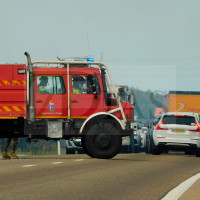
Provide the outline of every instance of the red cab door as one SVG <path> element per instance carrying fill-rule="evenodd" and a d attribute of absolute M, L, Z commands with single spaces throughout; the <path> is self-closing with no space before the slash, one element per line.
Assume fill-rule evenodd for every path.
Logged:
<path fill-rule="evenodd" d="M 67 104 L 68 106 L 67 97 L 67 84 L 65 75 L 35 75 L 34 85 L 35 95 L 34 99 L 35 103 L 35 106 L 36 118 L 67 118 L 68 116 Z"/>
<path fill-rule="evenodd" d="M 86 118 L 91 115 L 98 112 L 102 112 L 103 110 L 103 101 L 104 103 L 103 96 L 103 91 L 101 91 L 101 87 L 98 75 L 79 75 L 73 74 L 75 75 L 70 75 L 70 91 L 71 96 L 70 101 L 71 118 Z"/>

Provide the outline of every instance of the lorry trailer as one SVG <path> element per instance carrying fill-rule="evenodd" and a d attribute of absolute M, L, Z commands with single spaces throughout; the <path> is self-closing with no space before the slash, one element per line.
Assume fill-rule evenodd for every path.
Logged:
<path fill-rule="evenodd" d="M 121 150 L 122 140 L 122 136 L 129 136 L 134 132 L 131 123 L 133 116 L 133 104 L 121 100 L 120 93 L 116 88 L 109 69 L 106 65 L 100 62 L 96 62 L 91 59 L 48 61 L 40 61 L 32 62 L 29 53 L 25 52 L 27 59 L 27 64 L 0 64 L 0 75 L 0 138 L 9 137 L 27 137 L 31 139 L 60 139 L 81 138 L 81 142 L 84 152 L 92 157 L 107 159 L 114 157 Z"/>
<path fill-rule="evenodd" d="M 164 108 L 164 112 L 189 112 L 198 113 L 200 116 L 200 92 L 196 91 L 169 91 L 169 93 L 168 94 L 164 96 L 163 102 Z"/>

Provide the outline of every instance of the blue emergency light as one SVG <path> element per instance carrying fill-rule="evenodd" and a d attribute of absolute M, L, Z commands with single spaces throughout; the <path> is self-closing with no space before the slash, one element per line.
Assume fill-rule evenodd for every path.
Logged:
<path fill-rule="evenodd" d="M 92 62 L 94 61 L 94 58 L 87 58 L 87 61 Z"/>

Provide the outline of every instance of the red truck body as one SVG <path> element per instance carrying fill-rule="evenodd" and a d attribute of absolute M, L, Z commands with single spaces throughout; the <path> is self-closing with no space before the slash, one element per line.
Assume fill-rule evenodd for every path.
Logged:
<path fill-rule="evenodd" d="M 21 64 L 23 65 L 0 65 L 0 72 L 1 70 L 0 77 L 0 119 L 17 119 L 19 116 L 26 117 L 26 74 L 20 74 L 19 75 L 18 70 L 26 69 L 26 65 Z"/>
<path fill-rule="evenodd" d="M 21 69 L 26 69 L 26 65 L 0 65 L 1 74 L 0 75 L 0 119 L 16 119 L 20 117 L 26 118 L 27 96 L 27 87 L 26 74 L 22 73 L 19 73 Z M 59 118 L 68 118 L 68 96 L 67 91 L 63 94 L 39 94 L 37 87 L 37 81 L 38 77 L 45 76 L 54 77 L 59 76 L 63 77 L 64 85 L 66 90 L 67 86 L 67 72 L 66 68 L 34 68 L 34 87 L 35 97 L 34 101 L 35 107 L 35 116 L 37 119 L 46 118 L 44 119 Z M 96 113 L 108 111 L 112 110 L 118 107 L 118 103 L 114 106 L 107 106 L 104 100 L 103 92 L 97 97 L 99 98 L 94 98 L 94 94 L 79 94 L 79 95 L 71 93 L 70 95 L 71 101 L 71 118 L 78 119 L 86 119 L 91 115 Z M 96 68 L 85 68 L 84 71 L 80 68 L 70 68 L 70 80 L 73 75 L 81 74 L 83 76 L 94 75 L 98 77 L 100 88 L 103 88 L 101 78 L 100 71 Z M 122 101 L 122 106 L 126 115 L 131 122 L 133 115 L 133 108 L 131 104 L 126 102 Z M 122 119 L 121 113 L 119 111 L 114 113 L 117 118 Z M 72 82 L 70 81 L 70 88 L 71 92 L 73 89 Z"/>
<path fill-rule="evenodd" d="M 26 53 L 28 64 L 5 64 L 0 65 L 0 137 L 25 137 L 41 139 L 68 139 L 72 137 L 81 137 L 81 141 L 84 150 L 89 156 L 97 158 L 111 158 L 117 154 L 120 150 L 122 141 L 121 137 L 130 135 L 134 132 L 131 127 L 131 123 L 133 116 L 133 104 L 121 100 L 113 81 L 108 67 L 102 63 L 97 62 L 91 63 L 88 61 L 77 61 L 31 62 L 30 54 Z"/>

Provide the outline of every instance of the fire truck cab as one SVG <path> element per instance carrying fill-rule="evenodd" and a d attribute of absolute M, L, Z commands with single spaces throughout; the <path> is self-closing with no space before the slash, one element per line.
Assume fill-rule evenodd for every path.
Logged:
<path fill-rule="evenodd" d="M 108 159 L 113 157 L 120 152 L 122 143 L 122 136 L 127 136 L 132 134 L 131 122 L 133 115 L 133 104 L 121 100 L 119 93 L 115 86 L 108 67 L 104 63 L 87 60 L 72 60 L 44 61 L 32 62 L 30 56 L 26 51 L 28 65 L 0 65 L 1 72 L 0 77 L 0 137 L 25 137 L 43 139 L 67 139 L 75 137 L 81 137 L 81 142 L 84 152 L 92 157 Z"/>

